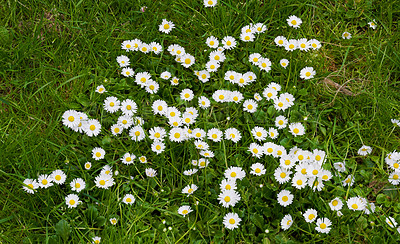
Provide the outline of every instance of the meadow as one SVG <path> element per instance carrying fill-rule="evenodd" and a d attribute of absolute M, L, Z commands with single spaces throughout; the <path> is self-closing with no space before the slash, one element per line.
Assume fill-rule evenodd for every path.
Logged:
<path fill-rule="evenodd" d="M 400 181 L 400 1 L 344 0 L 336 1 L 178 0 L 44 1 L 7 0 L 0 3 L 0 243 L 353 243 L 396 243 L 400 241 L 400 198 L 398 185 Z"/>

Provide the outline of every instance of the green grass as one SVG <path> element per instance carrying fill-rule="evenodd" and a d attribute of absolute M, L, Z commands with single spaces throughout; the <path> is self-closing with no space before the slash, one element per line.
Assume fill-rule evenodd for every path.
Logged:
<path fill-rule="evenodd" d="M 160 242 L 221 243 L 358 242 L 399 242 L 400 234 L 385 223 L 385 216 L 394 217 L 400 224 L 399 188 L 388 183 L 388 170 L 384 160 L 387 153 L 400 148 L 400 129 L 392 125 L 390 119 L 400 117 L 400 76 L 399 29 L 400 5 L 398 1 L 299 1 L 273 2 L 220 0 L 216 8 L 204 8 L 201 1 L 112 1 L 106 2 L 66 1 L 55 4 L 51 1 L 4 1 L 0 8 L 0 178 L 0 243 L 57 243 L 63 218 L 71 228 L 67 243 L 88 243 L 94 235 L 101 236 L 103 243 L 148 243 Z M 163 99 L 170 105 L 183 109 L 187 106 L 197 106 L 195 101 L 183 102 L 178 97 L 182 89 L 191 88 L 197 96 L 205 95 L 210 98 L 213 91 L 220 89 L 240 90 L 247 99 L 273 81 L 280 83 L 284 91 L 291 93 L 296 97 L 295 105 L 285 112 L 292 122 L 303 122 L 307 129 L 306 136 L 295 139 L 288 133 L 282 133 L 277 141 L 289 148 L 296 145 L 307 150 L 318 148 L 328 153 L 327 167 L 332 168 L 334 162 L 346 160 L 350 172 L 354 172 L 356 181 L 352 188 L 340 186 L 344 177 L 334 177 L 323 191 L 314 193 L 310 190 L 294 191 L 295 202 L 284 209 L 276 202 L 276 193 L 285 188 L 274 180 L 273 173 L 277 165 L 276 160 L 266 156 L 256 161 L 247 150 L 253 140 L 250 131 L 254 126 L 271 127 L 277 114 L 264 99 L 260 104 L 256 114 L 244 113 L 241 105 L 212 103 L 212 109 L 201 110 L 195 126 L 206 129 L 235 127 L 241 131 L 243 138 L 237 145 L 231 142 L 209 143 L 215 155 L 209 167 L 190 178 L 181 173 L 198 154 L 191 142 L 167 144 L 167 150 L 159 156 L 152 152 L 150 139 L 140 143 L 132 142 L 126 133 L 119 137 L 112 136 L 108 129 L 116 121 L 117 115 L 103 112 L 102 104 L 105 97 L 113 95 L 121 99 L 131 98 L 139 105 L 138 114 L 146 121 L 145 130 L 155 126 L 167 126 L 166 120 L 152 114 L 151 105 L 154 100 Z M 200 70 L 207 60 L 209 52 L 204 40 L 211 35 L 221 39 L 228 34 L 238 39 L 242 26 L 259 22 L 265 23 L 269 31 L 258 36 L 255 42 L 245 44 L 239 40 L 237 48 L 227 52 L 227 60 L 207 84 L 203 84 L 196 79 L 192 70 Z M 22 190 L 22 180 L 50 173 L 57 168 L 67 172 L 67 182 L 76 177 L 84 178 L 89 187 L 78 195 L 83 202 L 77 209 L 67 209 L 63 198 L 72 192 L 69 186 L 54 186 L 31 195 Z M 160 55 L 126 52 L 120 49 L 121 41 L 138 38 L 147 43 L 158 41 L 165 49 L 171 44 L 178 43 L 196 58 L 196 64 L 188 70 L 177 64 L 166 50 Z M 246 178 L 237 184 L 242 199 L 233 209 L 224 209 L 218 202 L 219 187 L 226 165 L 243 167 L 247 173 Z M 83 111 L 100 121 L 103 127 L 100 136 L 92 138 L 73 132 L 62 125 L 61 114 L 68 109 Z M 136 72 L 147 71 L 162 85 L 156 95 L 147 94 L 129 79 L 122 77 L 115 58 L 121 54 L 128 55 Z M 378 206 L 374 214 L 364 215 L 345 209 L 341 218 L 329 209 L 328 203 L 334 196 L 349 197 L 358 195 L 365 197 Z M 294 38 L 319 39 L 323 47 L 317 51 L 289 53 L 275 46 L 273 39 L 279 35 Z M 247 56 L 255 51 L 277 64 L 282 57 L 291 60 L 287 70 L 275 66 L 268 74 L 249 64 Z M 243 89 L 223 81 L 224 72 L 231 69 L 240 72 L 254 71 L 257 75 L 257 82 Z M 314 231 L 315 224 L 307 224 L 301 214 L 308 208 L 316 208 L 320 217 L 328 217 L 333 223 L 331 232 L 327 235 Z M 112 190 L 99 190 L 92 183 L 105 163 L 120 171 Z M 118 160 L 126 151 L 148 157 L 150 164 L 123 165 Z M 222 217 L 230 211 L 238 213 L 242 220 L 240 228 L 230 232 L 222 224 Z M 248 174 L 250 165 L 257 161 L 265 163 L 268 173 L 261 178 Z M 157 77 L 166 69 L 183 81 L 177 88 Z M 344 95 L 323 82 L 325 77 L 347 87 L 355 96 Z M 312 66 L 317 72 L 316 78 L 304 81 L 299 78 L 299 71 L 305 66 Z M 158 26 L 164 18 L 173 21 L 176 27 L 169 35 L 159 33 Z M 104 161 L 92 161 L 90 151 L 97 146 L 103 147 L 108 152 Z M 294 217 L 294 225 L 285 232 L 280 227 L 280 221 L 288 212 Z M 304 20 L 299 30 L 287 26 L 286 18 L 293 14 Z M 183 196 L 180 190 L 189 183 L 197 184 L 199 188 L 192 197 Z M 136 203 L 129 207 L 117 201 L 127 193 L 136 195 Z M 195 209 L 186 219 L 178 215 L 177 210 L 184 203 Z M 357 150 L 364 144 L 373 147 L 372 155 L 365 157 L 357 156 Z M 157 178 L 147 178 L 143 172 L 147 166 L 157 169 Z M 106 94 L 95 93 L 96 86 L 102 84 L 109 90 Z M 353 34 L 353 39 L 344 40 L 340 37 L 345 30 Z M 85 171 L 82 164 L 88 160 L 93 162 L 91 171 Z M 366 24 L 374 18 L 379 27 L 375 31 Z M 109 223 L 110 217 L 118 217 L 117 227 Z M 139 10 L 142 6 L 148 7 L 144 14 Z"/>

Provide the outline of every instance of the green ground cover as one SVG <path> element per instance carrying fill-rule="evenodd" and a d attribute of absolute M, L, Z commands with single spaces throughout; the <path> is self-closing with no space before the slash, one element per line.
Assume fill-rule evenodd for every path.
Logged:
<path fill-rule="evenodd" d="M 0 243 L 91 243 L 93 237 L 100 236 L 102 243 L 270 243 L 321 242 L 344 243 L 394 243 L 400 240 L 399 232 L 384 222 L 388 216 L 400 223 L 399 187 L 388 182 L 391 171 L 385 159 L 389 153 L 400 149 L 400 129 L 390 119 L 400 119 L 400 56 L 399 49 L 400 1 L 253 1 L 219 0 L 215 7 L 205 8 L 202 1 L 121 1 L 3 1 L 0 5 L 0 187 Z M 103 100 L 109 96 L 116 96 L 119 100 L 132 99 L 138 104 L 137 114 L 146 122 L 143 126 L 146 132 L 157 125 L 170 130 L 167 118 L 153 114 L 151 106 L 155 100 L 161 99 L 182 111 L 187 107 L 197 107 L 199 114 L 192 128 L 225 130 L 234 126 L 241 132 L 242 138 L 237 144 L 225 139 L 220 142 L 206 141 L 215 155 L 208 166 L 190 177 L 182 172 L 194 167 L 190 162 L 201 157 L 192 140 L 177 144 L 165 139 L 166 150 L 158 155 L 151 150 L 152 139 L 134 142 L 125 130 L 120 136 L 113 136 L 110 129 L 120 115 L 108 113 L 103 109 Z M 251 143 L 258 143 L 250 131 L 256 126 L 273 127 L 277 115 L 285 115 L 291 123 L 300 122 L 306 127 L 305 135 L 294 137 L 287 129 L 279 131 L 279 138 L 270 141 L 289 149 L 295 146 L 310 151 L 318 149 L 326 152 L 325 168 L 334 175 L 321 191 L 314 191 L 309 187 L 299 191 L 289 183 L 279 184 L 273 175 L 280 161 L 272 156 L 254 157 L 248 149 Z M 216 102 L 210 97 L 218 89 L 239 90 L 247 100 L 262 92 L 271 82 L 281 84 L 282 90 L 295 96 L 294 105 L 285 111 L 277 111 L 271 101 L 261 100 L 255 113 L 244 112 L 241 104 Z M 233 36 L 239 44 L 235 49 L 223 51 L 228 58 L 206 84 L 200 82 L 193 70 L 203 70 L 211 50 L 206 44 L 206 38 L 212 35 L 221 40 L 226 36 Z M 220 183 L 228 166 L 243 167 L 247 177 L 237 182 L 237 191 L 242 199 L 233 207 L 225 208 L 219 203 Z M 103 130 L 96 138 L 78 133 L 62 125 L 62 114 L 69 109 L 85 112 L 89 117 L 100 121 Z M 157 94 L 150 94 L 134 83 L 134 78 L 124 77 L 116 60 L 119 55 L 127 55 L 135 72 L 148 72 L 161 86 Z M 24 191 L 22 182 L 28 178 L 35 179 L 42 174 L 48 174 L 57 169 L 63 170 L 67 176 L 66 184 L 38 190 L 32 195 Z M 290 52 L 275 45 L 274 38 L 282 35 L 289 39 L 316 38 L 323 46 L 317 50 Z M 147 43 L 158 42 L 165 48 L 160 55 L 121 51 L 121 42 L 137 38 Z M 253 71 L 258 79 L 248 86 L 240 87 L 223 80 L 227 70 L 242 72 Z M 319 218 L 329 218 L 332 223 L 330 232 L 326 234 L 315 231 L 316 223 L 306 223 L 302 214 L 309 208 L 317 209 Z M 77 208 L 67 208 L 65 197 L 72 193 L 69 182 L 78 176 L 86 181 L 86 189 L 77 194 L 82 202 Z M 181 66 L 167 50 L 170 44 L 179 44 L 197 59 L 189 69 Z M 116 184 L 107 190 L 96 187 L 94 181 L 104 165 L 112 165 Z M 345 201 L 358 195 L 375 204 L 375 212 L 371 214 L 350 210 Z M 256 35 L 254 42 L 242 42 L 239 38 L 242 26 L 263 22 L 268 31 Z M 272 61 L 272 69 L 268 73 L 249 63 L 248 55 L 258 53 Z M 229 230 L 223 224 L 224 215 L 232 211 L 242 219 L 237 229 Z M 122 164 L 120 158 L 127 152 L 147 157 L 149 163 Z M 285 208 L 278 203 L 277 194 L 286 188 L 295 196 L 293 203 Z M 341 217 L 327 205 L 336 196 L 344 201 Z M 250 166 L 257 161 L 265 165 L 266 173 L 260 177 L 250 174 Z M 158 29 L 163 19 L 171 20 L 176 26 L 168 35 Z M 177 87 L 159 77 L 166 70 L 181 80 Z M 298 30 L 287 25 L 286 19 L 291 15 L 297 15 L 303 22 Z M 308 66 L 317 71 L 313 79 L 300 79 L 300 70 Z M 101 146 L 106 152 L 105 159 L 97 161 L 92 158 L 91 150 Z M 193 90 L 196 99 L 188 102 L 181 99 L 179 93 L 186 88 Z M 197 99 L 205 95 L 212 101 L 209 109 L 198 109 Z M 281 220 L 287 213 L 293 217 L 293 223 L 287 231 L 281 228 Z M 196 184 L 199 188 L 189 197 L 181 192 L 188 184 Z M 347 172 L 338 174 L 333 163 L 346 161 Z M 361 156 L 357 152 L 363 144 L 373 148 L 371 155 Z M 127 205 L 120 201 L 127 193 L 135 195 L 135 204 Z M 193 211 L 184 217 L 177 212 L 182 205 L 190 205 Z M 342 181 L 349 175 L 353 175 L 355 180 L 353 186 L 343 186 Z M 150 167 L 157 170 L 157 177 L 147 177 L 144 170 Z M 286 58 L 290 61 L 288 68 L 280 67 L 279 60 Z M 95 91 L 102 84 L 108 92 L 100 94 Z M 352 34 L 352 39 L 343 39 L 342 34 L 347 31 Z M 92 164 L 91 170 L 85 170 L 84 165 L 89 160 Z M 374 20 L 378 28 L 370 28 L 368 23 Z M 110 223 L 111 217 L 119 220 L 115 226 Z M 344 85 L 348 94 L 336 87 Z"/>

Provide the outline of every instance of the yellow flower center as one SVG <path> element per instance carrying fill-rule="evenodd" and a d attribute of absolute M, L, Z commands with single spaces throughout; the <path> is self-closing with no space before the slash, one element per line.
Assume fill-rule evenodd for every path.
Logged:
<path fill-rule="evenodd" d="M 314 169 L 312 172 L 313 175 L 317 175 L 318 174 L 318 170 Z"/>
<path fill-rule="evenodd" d="M 114 219 L 111 220 L 112 224 L 114 224 L 115 225 L 117 221 Z"/>
<path fill-rule="evenodd" d="M 309 220 L 311 220 L 315 218 L 315 215 L 314 214 L 310 214 L 308 217 Z"/>
<path fill-rule="evenodd" d="M 325 223 L 321 223 L 320 226 L 321 229 L 325 229 L 327 227 Z"/>
<path fill-rule="evenodd" d="M 283 154 L 283 152 L 279 150 L 277 151 L 277 155 L 279 155 L 279 156 Z"/>
<path fill-rule="evenodd" d="M 126 160 L 128 162 L 129 162 L 133 159 L 131 157 L 127 157 Z"/>
<path fill-rule="evenodd" d="M 289 47 L 290 49 L 294 49 L 294 44 L 290 44 Z"/>
<path fill-rule="evenodd" d="M 229 220 L 230 225 L 231 224 L 235 224 L 236 221 L 232 218 Z"/>
<path fill-rule="evenodd" d="M 153 135 L 155 136 L 153 137 L 160 138 L 160 136 L 161 136 L 159 132 L 157 132 Z"/>
<path fill-rule="evenodd" d="M 127 124 L 127 120 L 123 120 L 122 122 L 124 125 Z"/>
<path fill-rule="evenodd" d="M 198 138 L 201 137 L 201 133 L 199 132 L 198 132 L 194 135 Z"/>
<path fill-rule="evenodd" d="M 301 48 L 305 48 L 306 46 L 307 45 L 303 43 L 299 46 L 301 46 Z"/>
<path fill-rule="evenodd" d="M 205 101 L 200 102 L 203 103 L 201 104 L 205 106 L 206 102 L 205 104 Z"/>
<path fill-rule="evenodd" d="M 318 155 L 314 158 L 318 161 L 321 160 L 321 156 L 319 155 Z"/>
<path fill-rule="evenodd" d="M 229 175 L 232 177 L 236 177 L 237 174 L 234 172 L 233 172 Z"/>
<path fill-rule="evenodd" d="M 70 205 L 74 205 L 75 204 L 75 200 L 71 199 L 69 202 Z"/>
<path fill-rule="evenodd" d="M 95 156 L 97 157 L 101 157 L 101 153 L 100 152 L 96 152 Z"/>
<path fill-rule="evenodd" d="M 139 159 L 143 162 L 145 162 L 146 159 L 143 157 L 142 157 Z"/>
<path fill-rule="evenodd" d="M 256 134 L 259 138 L 260 136 L 261 138 L 262 134 L 261 132 L 257 132 Z"/>
<path fill-rule="evenodd" d="M 156 145 L 156 150 L 160 150 L 161 148 L 161 146 L 160 145 Z"/>
<path fill-rule="evenodd" d="M 229 46 L 232 44 L 231 41 L 227 41 L 226 44 Z"/>
<path fill-rule="evenodd" d="M 303 175 L 306 174 L 306 169 L 304 167 L 301 171 L 301 172 Z"/>
<path fill-rule="evenodd" d="M 180 134 L 179 133 L 175 133 L 174 136 L 176 138 L 180 138 Z"/>
<path fill-rule="evenodd" d="M 173 122 L 174 127 L 175 126 L 178 126 L 178 122 L 174 121 L 176 122 Z"/>
<path fill-rule="evenodd" d="M 131 45 L 129 44 L 126 45 L 127 48 L 131 48 Z"/>
<path fill-rule="evenodd" d="M 236 95 L 233 99 L 234 101 L 238 101 L 239 100 L 237 96 Z"/>
<path fill-rule="evenodd" d="M 231 138 L 235 138 L 235 134 L 231 133 L 233 134 L 230 134 Z"/>
<path fill-rule="evenodd" d="M 230 202 L 230 197 L 228 196 L 227 195 L 224 199 L 225 202 Z"/>
<path fill-rule="evenodd" d="M 274 137 L 274 133 L 272 132 L 270 132 L 270 136 L 273 137 Z"/>
<path fill-rule="evenodd" d="M 258 149 L 256 148 L 254 148 L 253 151 L 256 155 L 258 153 Z"/>
<path fill-rule="evenodd" d="M 225 99 L 224 98 L 224 95 L 219 95 L 218 99 L 219 98 L 221 100 Z"/>
<path fill-rule="evenodd" d="M 216 43 L 214 41 L 210 41 L 209 45 L 210 44 L 212 46 Z M 210 1 L 212 3 L 210 0 L 209 3 L 210 5 Z"/>
<path fill-rule="evenodd" d="M 282 66 L 286 66 L 286 63 L 282 62 L 281 64 Z"/>
<path fill-rule="evenodd" d="M 285 160 L 284 164 L 285 162 L 285 165 L 290 165 L 291 161 L 289 160 Z"/>
<path fill-rule="evenodd" d="M 206 79 L 207 75 L 206 77 L 206 74 L 202 74 L 201 78 L 202 76 L 202 79 Z"/>
<path fill-rule="evenodd" d="M 74 116 L 69 116 L 68 119 L 71 123 L 72 122 L 75 120 Z"/>
<path fill-rule="evenodd" d="M 251 37 L 247 36 L 246 35 L 245 40 L 249 41 L 247 40 L 250 40 L 250 38 Z"/>
<path fill-rule="evenodd" d="M 135 134 L 135 136 L 140 136 L 140 132 L 138 131 L 136 131 Z"/>
<path fill-rule="evenodd" d="M 398 163 L 394 163 L 393 167 L 397 169 L 397 167 L 398 169 L 400 165 Z"/>
<path fill-rule="evenodd" d="M 60 175 L 56 175 L 55 178 L 58 182 L 59 181 L 61 180 L 61 176 Z"/>
<path fill-rule="evenodd" d="M 89 164 L 85 164 L 85 168 L 90 168 L 91 165 Z"/>
<path fill-rule="evenodd" d="M 28 184 L 28 187 L 32 189 L 34 188 L 33 184 Z"/>
<path fill-rule="evenodd" d="M 325 180 L 327 180 L 329 177 L 327 175 L 323 175 L 322 179 Z"/>
<path fill-rule="evenodd" d="M 126 75 L 129 75 L 131 73 L 128 71 L 126 71 Z"/>
<path fill-rule="evenodd" d="M 283 44 L 283 40 L 279 40 L 278 43 L 278 44 L 282 45 Z"/>
<path fill-rule="evenodd" d="M 357 204 L 353 204 L 351 207 L 354 209 L 358 209 L 358 205 Z"/>
<path fill-rule="evenodd" d="M 312 46 L 314 48 L 318 47 L 317 46 L 317 44 L 313 43 Z"/>
<path fill-rule="evenodd" d="M 205 161 L 201 161 L 203 162 L 200 162 L 200 166 L 203 166 L 201 167 L 206 166 L 206 162 Z"/>
<path fill-rule="evenodd" d="M 213 139 L 217 139 L 218 135 L 217 137 L 217 134 L 213 134 L 212 137 Z"/>
<path fill-rule="evenodd" d="M 118 128 L 114 128 L 114 132 L 117 133 L 121 130 L 117 127 Z"/>
<path fill-rule="evenodd" d="M 183 216 L 184 215 L 188 214 L 188 209 L 187 211 L 186 209 L 182 211 Z"/>
<path fill-rule="evenodd" d="M 231 80 L 234 80 L 235 77 L 232 75 L 229 77 Z"/>
<path fill-rule="evenodd" d="M 165 30 L 169 29 L 170 27 L 170 25 L 168 24 L 164 24 L 164 26 L 163 26 Z"/>
<path fill-rule="evenodd" d="M 296 20 L 292 20 L 291 23 L 292 25 L 296 25 L 297 23 L 297 21 Z"/>
<path fill-rule="evenodd" d="M 129 203 L 133 201 L 132 200 L 131 198 L 127 198 L 126 201 L 127 202 Z"/>
<path fill-rule="evenodd" d="M 288 197 L 287 196 L 283 196 L 282 199 L 282 201 L 286 202 L 287 200 L 288 202 Z"/>
<path fill-rule="evenodd" d="M 214 58 L 216 60 L 220 60 L 220 58 L 217 54 Z"/>
<path fill-rule="evenodd" d="M 187 93 L 183 96 L 186 98 L 189 98 L 190 96 L 191 95 Z"/>
<path fill-rule="evenodd" d="M 299 186 L 303 184 L 303 181 L 299 179 L 299 181 L 298 179 L 296 183 L 298 184 L 296 185 L 300 185 Z"/>
<path fill-rule="evenodd" d="M 305 74 L 308 78 L 311 74 L 310 72 L 306 72 Z"/>
<path fill-rule="evenodd" d="M 188 58 L 186 58 L 185 61 L 186 64 L 190 64 L 191 62 L 192 61 Z"/>
<path fill-rule="evenodd" d="M 272 148 L 268 148 L 267 151 L 268 153 L 272 153 L 273 151 L 273 149 Z"/>
<path fill-rule="evenodd" d="M 398 180 L 399 179 L 399 175 L 395 174 L 393 177 L 394 180 Z"/>
<path fill-rule="evenodd" d="M 210 67 L 211 69 L 215 69 L 215 65 L 211 65 Z"/>
<path fill-rule="evenodd" d="M 79 183 L 76 183 L 75 185 L 75 189 L 76 187 L 77 189 L 81 187 Z"/>
<path fill-rule="evenodd" d="M 296 134 L 300 133 L 299 132 L 299 129 L 297 128 L 296 128 L 292 131 Z"/>
<path fill-rule="evenodd" d="M 303 155 L 299 155 L 298 158 L 299 160 L 303 160 L 304 158 L 304 156 Z"/>
<path fill-rule="evenodd" d="M 96 129 L 95 125 L 90 125 L 90 130 L 93 131 Z"/>
<path fill-rule="evenodd" d="M 259 60 L 256 56 L 254 59 L 253 57 L 253 62 L 258 62 Z"/>
<path fill-rule="evenodd" d="M 335 201 L 332 201 L 332 205 L 335 206 L 337 206 L 339 202 L 337 200 L 333 200 Z"/>
<path fill-rule="evenodd" d="M 281 178 L 285 178 L 286 177 L 286 173 L 284 172 L 283 171 L 280 175 Z"/>
<path fill-rule="evenodd" d="M 261 65 L 264 69 L 267 65 L 266 63 L 262 63 Z"/>
<path fill-rule="evenodd" d="M 242 77 L 240 80 L 239 78 L 239 83 L 243 84 L 244 83 L 244 79 Z"/>
<path fill-rule="evenodd" d="M 230 185 L 226 185 L 225 188 L 226 190 L 230 190 L 231 188 L 231 186 Z"/>
<path fill-rule="evenodd" d="M 256 173 L 260 173 L 261 171 L 262 170 L 258 168 L 256 169 L 255 170 Z"/>
<path fill-rule="evenodd" d="M 175 112 L 171 112 L 170 115 L 172 117 L 174 117 L 176 115 Z"/>
<path fill-rule="evenodd" d="M 188 193 L 192 193 L 193 191 L 193 189 L 191 187 L 188 191 Z"/>
<path fill-rule="evenodd" d="M 150 85 L 149 88 L 150 90 L 154 90 L 155 88 L 155 86 L 154 85 Z"/>
<path fill-rule="evenodd" d="M 250 110 L 254 109 L 253 108 L 253 105 L 250 104 L 246 107 Z"/>

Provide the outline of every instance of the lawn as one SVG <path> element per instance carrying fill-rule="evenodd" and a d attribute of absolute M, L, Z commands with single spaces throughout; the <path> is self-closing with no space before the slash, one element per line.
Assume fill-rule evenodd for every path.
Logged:
<path fill-rule="evenodd" d="M 102 243 L 393 243 L 400 242 L 399 164 L 400 159 L 400 115 L 400 4 L 399 0 L 379 1 L 294 1 L 218 0 L 215 7 L 206 7 L 202 0 L 74 1 L 3 1 L 0 10 L 0 243 L 92 243 L 99 236 Z M 322 46 L 291 50 L 289 44 L 278 44 L 277 37 L 293 42 L 312 41 Z M 156 51 L 149 46 L 153 51 L 134 50 L 132 43 L 139 41 L 146 44 L 160 44 Z M 56 170 L 62 170 L 60 183 L 53 180 L 43 186 L 42 179 Z M 220 52 L 208 42 L 213 35 L 225 49 Z M 31 190 L 26 179 L 38 180 Z M 113 110 L 112 101 L 126 108 Z M 308 182 L 302 187 L 295 184 L 300 179 Z M 258 23 L 266 29 L 247 28 Z M 292 16 L 297 16 L 296 22 L 286 21 Z M 187 56 L 177 55 L 181 47 Z M 281 127 L 276 117 L 286 121 Z M 222 61 L 209 61 L 219 55 Z M 158 140 L 155 131 L 166 138 Z M 365 145 L 373 150 L 359 150 Z M 80 186 L 76 185 L 76 178 L 81 178 Z M 81 130 L 76 122 L 84 122 Z M 251 60 L 256 54 L 260 61 Z M 160 103 L 165 111 L 157 110 Z M 237 77 L 232 83 L 229 75 Z M 164 20 L 173 22 L 165 26 Z M 343 37 L 347 31 L 351 38 Z"/>

